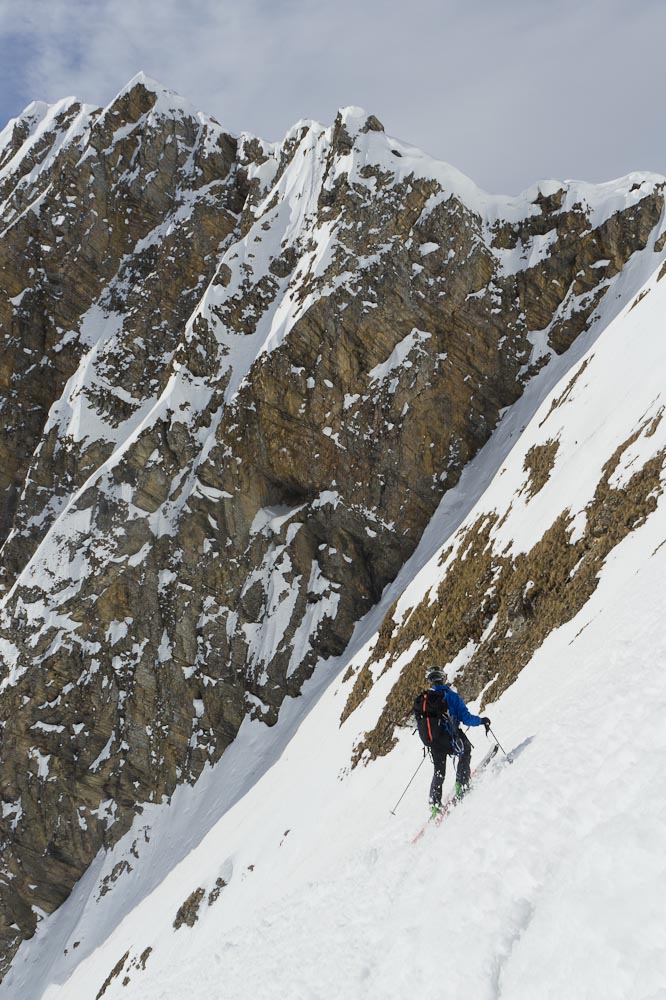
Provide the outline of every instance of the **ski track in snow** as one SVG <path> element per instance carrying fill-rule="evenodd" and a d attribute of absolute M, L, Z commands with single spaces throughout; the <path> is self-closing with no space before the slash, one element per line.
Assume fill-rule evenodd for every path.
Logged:
<path fill-rule="evenodd" d="M 358 845 L 341 864 L 323 865 L 322 876 L 293 891 L 258 915 L 257 925 L 232 924 L 219 941 L 207 935 L 213 968 L 168 973 L 169 989 L 148 987 L 145 997 L 179 997 L 194 983 L 201 996 L 330 998 L 356 995 L 404 997 L 427 991 L 440 957 L 442 995 L 519 1000 L 530 998 L 656 997 L 666 974 L 666 961 L 660 936 L 662 895 L 666 888 L 666 859 L 662 850 L 666 794 L 662 767 L 666 742 L 662 721 L 666 703 L 665 685 L 653 665 L 666 663 L 666 643 L 659 633 L 665 563 L 654 560 L 629 599 L 623 573 L 604 583 L 593 599 L 598 617 L 572 655 L 566 653 L 576 622 L 557 632 L 504 698 L 495 728 L 511 735 L 520 727 L 536 734 L 511 768 L 499 761 L 479 782 L 475 791 L 441 828 L 428 830 L 422 846 L 407 843 L 420 797 L 409 793 L 400 821 L 394 824 L 376 800 L 369 805 L 376 824 L 374 834 L 366 816 L 337 817 L 337 826 L 358 823 Z M 624 639 L 628 621 L 652 642 L 649 656 L 635 664 L 635 647 Z M 402 742 L 394 770 L 419 752 L 408 736 Z M 336 836 L 336 817 L 322 819 L 322 836 Z M 627 704 L 626 680 L 630 663 L 632 688 L 639 694 Z M 585 671 L 585 691 L 596 693 L 594 703 L 580 691 L 580 672 Z M 421 800 L 428 791 L 425 775 L 420 783 Z M 646 795 L 657 806 L 646 815 Z M 656 596 L 645 602 L 648 587 Z"/>
<path fill-rule="evenodd" d="M 439 580 L 438 553 L 476 506 L 489 510 L 503 498 L 500 467 L 511 456 L 517 469 L 546 406 L 587 351 L 619 350 L 625 331 L 627 379 L 635 370 L 636 323 L 646 325 L 655 363 L 659 361 L 663 291 L 651 276 L 659 259 L 648 250 L 627 264 L 591 329 L 561 358 L 554 357 L 503 419 L 493 437 L 442 502 L 415 553 L 373 611 L 359 624 L 345 656 L 320 666 L 299 699 L 287 699 L 272 731 L 249 721 L 217 766 L 206 769 L 196 786 L 179 788 L 169 805 L 147 806 L 115 849 L 98 857 L 59 910 L 41 923 L 33 940 L 24 944 L 0 989 L 0 998 L 28 1000 L 91 1000 L 127 950 L 131 957 L 103 994 L 105 999 L 190 1000 L 335 1000 L 352 997 L 395 1000 L 423 994 L 497 1000 L 666 1000 L 666 952 L 662 906 L 666 894 L 666 781 L 663 765 L 666 754 L 666 642 L 662 626 L 666 589 L 666 501 L 613 552 L 602 571 L 599 587 L 577 617 L 551 634 L 512 687 L 488 710 L 501 742 L 516 755 L 513 766 L 498 758 L 478 780 L 472 795 L 414 846 L 410 843 L 425 814 L 431 769 L 424 765 L 393 818 L 389 812 L 419 762 L 420 746 L 407 730 L 390 756 L 349 773 L 349 758 L 358 734 L 373 725 L 397 669 L 377 682 L 369 698 L 341 728 L 338 721 L 350 688 L 339 680 L 349 662 L 362 663 L 383 616 L 396 598 L 410 589 L 402 604 L 411 606 Z M 286 334 L 295 315 L 284 304 L 285 314 L 269 310 L 250 348 L 234 357 L 238 382 L 261 346 L 267 351 Z M 441 199 L 456 191 L 476 205 L 488 224 L 500 204 L 446 165 L 440 165 Z M 204 898 L 195 927 L 172 928 L 179 905 L 200 885 L 209 893 L 219 877 L 227 883 L 212 906 Z M 585 429 L 607 426 L 610 438 L 617 425 L 574 393 L 563 421 Z M 626 185 L 568 186 L 568 202 L 586 192 L 599 205 L 625 207 Z M 431 159 L 391 139 L 403 152 L 399 170 L 432 169 Z M 121 860 L 131 864 L 107 895 L 100 896 L 100 884 Z M 661 396 L 649 378 L 639 403 L 654 411 Z M 627 322 L 631 300 L 647 281 L 652 293 Z M 517 215 L 547 185 L 543 184 L 510 203 Z M 569 494 L 555 498 L 545 489 L 539 500 L 558 514 Z M 485 753 L 485 737 L 472 732 L 477 760 Z M 130 963 L 151 947 L 144 971 Z M 592 467 L 609 459 L 598 443 Z M 631 457 L 643 461 L 658 438 Z M 322 234 L 319 265 L 330 249 Z"/>
<path fill-rule="evenodd" d="M 511 688 L 488 710 L 498 737 L 517 758 L 511 767 L 500 758 L 479 778 L 474 791 L 438 828 L 429 828 L 417 845 L 410 844 L 426 810 L 430 767 L 423 766 L 393 817 L 390 810 L 420 761 L 420 744 L 407 730 L 390 756 L 348 772 L 354 739 L 375 721 L 391 678 L 384 677 L 342 727 L 337 724 L 350 687 L 339 682 L 345 662 L 316 671 L 302 698 L 286 702 L 278 725 L 268 734 L 256 723 L 247 725 L 225 756 L 192 788 L 179 789 L 170 805 L 149 807 L 111 853 L 99 857 L 63 906 L 40 926 L 0 988 L 0 996 L 42 1000 L 87 1000 L 95 995 L 122 955 L 131 952 L 124 969 L 105 991 L 106 1000 L 136 995 L 145 1000 L 248 1000 L 331 1000 L 359 996 L 395 1000 L 436 990 L 444 998 L 462 995 L 487 1000 L 664 1000 L 666 985 L 663 908 L 666 891 L 666 779 L 662 765 L 666 756 L 666 639 L 662 627 L 666 590 L 666 503 L 662 496 L 654 514 L 611 552 L 594 595 L 576 617 L 550 635 Z M 637 370 L 637 335 L 660 339 L 663 289 L 653 284 L 651 294 L 598 340 L 593 351 L 601 358 L 627 343 L 625 375 Z M 172 928 L 177 909 L 199 885 L 208 893 L 220 876 L 228 883 L 211 907 L 203 900 L 195 928 Z M 432 531 L 410 567 L 426 566 L 414 583 L 423 593 L 438 580 Z M 583 391 L 572 394 L 567 417 L 607 427 L 612 419 L 600 409 L 591 417 Z M 382 612 L 376 610 L 358 629 L 350 653 L 362 663 Z M 482 483 L 504 443 L 501 432 L 469 475 Z M 123 858 L 133 866 L 99 902 L 99 882 Z M 446 498 L 437 516 L 444 525 L 453 523 L 456 505 Z M 650 378 L 634 389 L 656 406 Z M 500 474 L 483 496 L 490 506 L 503 480 Z M 485 737 L 471 732 L 477 759 L 485 752 Z M 147 948 L 152 948 L 143 972 L 130 964 Z M 404 577 L 384 594 L 384 608 L 405 583 Z M 532 433 L 550 402 L 546 398 L 530 426 Z M 472 487 L 460 486 L 467 510 Z M 525 450 L 531 439 L 528 431 L 516 447 Z M 614 412 L 618 434 L 624 433 L 621 416 Z"/>

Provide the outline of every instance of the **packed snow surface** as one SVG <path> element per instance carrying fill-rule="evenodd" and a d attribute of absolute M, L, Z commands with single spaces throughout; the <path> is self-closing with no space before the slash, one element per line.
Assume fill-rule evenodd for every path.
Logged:
<path fill-rule="evenodd" d="M 394 817 L 389 812 L 420 759 L 418 740 L 407 731 L 390 757 L 348 776 L 340 772 L 350 748 L 349 732 L 336 729 L 342 699 L 335 687 L 328 689 L 272 768 L 124 919 L 117 920 L 122 883 L 99 905 L 86 898 L 100 872 L 88 873 L 63 909 L 23 952 L 23 959 L 0 990 L 0 996 L 40 996 L 67 999 L 93 997 L 125 951 L 136 955 L 153 946 L 145 971 L 131 974 L 131 987 L 145 1000 L 193 998 L 289 998 L 407 997 L 427 990 L 436 977 L 440 995 L 521 1000 L 574 998 L 658 1000 L 666 988 L 663 912 L 666 877 L 663 831 L 666 823 L 665 639 L 662 626 L 666 572 L 666 546 L 651 554 L 664 539 L 664 512 L 624 543 L 582 616 L 555 633 L 491 713 L 494 729 L 515 758 L 511 767 L 500 757 L 460 808 L 413 846 L 410 842 L 425 816 L 429 765 L 422 767 Z M 151 833 L 156 843 L 143 860 L 164 870 L 181 855 L 188 820 L 196 829 L 219 804 L 231 768 L 248 765 L 254 742 L 246 729 L 244 744 L 196 789 L 175 797 L 172 809 L 145 815 L 139 825 L 155 824 Z M 194 929 L 171 927 L 179 906 L 199 885 L 211 890 L 218 876 L 229 882 L 213 905 L 203 904 Z M 64 949 L 78 939 L 87 956 L 67 979 Z M 139 862 L 129 898 L 139 898 L 146 877 Z M 59 950 L 56 980 L 40 963 Z M 127 996 L 118 978 L 104 996 Z M 485 738 L 472 733 L 478 757 L 484 752 Z"/>
<path fill-rule="evenodd" d="M 112 852 L 98 857 L 61 909 L 41 923 L 33 940 L 23 945 L 0 991 L 0 998 L 83 1000 L 98 996 L 150 1000 L 283 1000 L 335 1000 L 360 996 L 392 1000 L 427 994 L 493 1000 L 665 1000 L 666 990 L 663 901 L 666 896 L 666 727 L 666 638 L 662 627 L 666 602 L 666 502 L 661 495 L 655 512 L 611 552 L 592 598 L 575 618 L 550 634 L 518 679 L 488 713 L 512 764 L 500 753 L 461 806 L 412 844 L 426 817 L 430 764 L 421 762 L 419 739 L 404 728 L 391 755 L 351 770 L 350 757 L 360 733 L 374 725 L 400 664 L 377 679 L 368 699 L 340 726 L 338 722 L 352 683 L 342 679 L 348 666 L 364 663 L 382 614 L 404 587 L 409 565 L 384 596 L 381 606 L 359 625 L 347 655 L 319 666 L 300 699 L 287 700 L 273 730 L 246 720 L 235 743 L 194 787 L 180 787 L 169 804 L 148 806 Z M 561 446 L 549 483 L 535 499 L 544 529 L 569 501 L 577 511 L 591 494 L 582 468 L 598 471 L 626 435 L 662 412 L 666 367 L 663 326 L 666 286 L 652 276 L 642 297 L 601 334 L 588 353 L 588 366 L 555 412 L 550 409 L 572 380 L 570 372 L 546 395 L 521 437 L 512 435 L 534 401 L 527 395 L 440 508 L 411 563 L 415 591 L 424 595 L 444 572 L 434 556 L 455 528 L 456 502 L 467 510 L 467 524 L 482 510 L 505 509 L 521 484 L 510 463 L 520 468 L 527 448 L 557 427 Z M 618 482 L 664 446 L 659 422 L 653 433 L 639 435 L 616 472 Z M 173 927 L 179 907 L 200 888 L 202 896 L 194 926 Z M 528 537 L 534 532 L 529 502 L 515 512 Z M 488 746 L 482 729 L 470 730 L 478 761 Z M 390 812 L 419 767 L 394 816 Z"/>
<path fill-rule="evenodd" d="M 584 528 L 586 506 L 613 451 L 637 431 L 611 481 L 617 488 L 666 444 L 666 348 L 663 336 L 666 284 L 656 278 L 665 253 L 652 253 L 664 223 L 646 250 L 627 263 L 585 334 L 563 358 L 554 357 L 506 415 L 492 439 L 445 497 L 415 554 L 356 633 L 345 656 L 320 665 L 300 698 L 286 701 L 274 729 L 246 720 L 235 743 L 194 787 L 180 787 L 171 802 L 147 807 L 113 850 L 98 857 L 61 909 L 43 920 L 0 987 L 0 998 L 50 1000 L 140 997 L 144 1000 L 331 1000 L 360 997 L 394 1000 L 428 994 L 477 1000 L 666 1000 L 663 900 L 666 895 L 665 665 L 666 517 L 663 496 L 655 513 L 611 552 L 593 597 L 574 619 L 551 634 L 512 688 L 488 712 L 513 765 L 501 753 L 460 808 L 412 844 L 426 817 L 430 764 L 421 765 L 394 816 L 391 811 L 422 759 L 419 740 L 405 728 L 390 756 L 350 769 L 355 742 L 375 723 L 400 670 L 422 644 L 420 638 L 375 684 L 367 700 L 340 726 L 352 680 L 342 678 L 365 662 L 382 617 L 398 597 L 397 618 L 440 583 L 442 551 L 480 513 L 507 514 L 492 536 L 501 551 L 526 551 L 565 508 L 571 512 L 574 533 Z M 301 122 L 290 132 L 302 149 L 278 178 L 279 143 L 254 170 L 267 193 L 245 238 L 223 252 L 231 285 L 209 284 L 188 329 L 199 315 L 211 320 L 229 376 L 228 402 L 258 356 L 279 346 L 314 299 L 297 294 L 306 272 L 321 280 L 320 296 L 352 278 L 351 271 L 327 278 L 339 238 L 332 223 L 313 226 L 321 190 L 345 173 L 352 185 L 374 187 L 371 164 L 403 181 L 413 176 L 435 178 L 441 186 L 423 212 L 454 196 L 478 213 L 481 230 L 537 212 L 536 197 L 564 190 L 563 211 L 580 203 L 590 209 L 590 227 L 636 202 L 664 178 L 639 174 L 601 186 L 545 181 L 514 200 L 487 195 L 451 167 L 381 133 L 362 131 L 366 113 L 350 107 L 340 117 L 356 144 L 324 178 L 333 129 Z M 160 414 L 206 407 L 210 392 L 177 363 L 160 398 L 147 397 L 120 429 L 96 417 L 85 394 L 95 362 L 121 333 L 121 317 L 92 306 L 80 335 L 90 351 L 49 418 L 76 442 L 91 434 L 114 443 L 106 471 Z M 240 338 L 213 324 L 216 309 L 252 275 L 258 283 L 283 245 L 291 245 L 312 229 L 312 246 L 248 335 Z M 78 551 L 65 563 L 53 529 L 21 578 L 34 583 L 64 567 L 75 581 L 88 569 Z M 428 333 L 415 329 L 368 376 L 371 389 L 391 384 L 399 370 L 414 363 Z M 559 444 L 550 479 L 535 497 L 523 489 L 528 448 L 555 440 Z M 549 252 L 554 235 L 546 234 L 526 246 L 497 251 L 504 275 L 529 267 Z M 26 156 L 73 101 L 54 106 L 34 104 L 24 114 L 31 138 L 17 156 Z M 275 599 L 266 638 L 257 635 L 250 654 L 259 666 L 279 646 L 290 617 Z M 86 143 L 94 110 L 82 107 L 58 136 L 44 170 L 67 142 Z M 185 102 L 142 75 L 135 80 L 159 94 L 152 116 L 194 113 Z M 90 513 L 76 509 L 76 495 L 61 513 L 58 528 L 86 537 Z M 299 510 L 263 507 L 252 531 L 275 532 Z M 294 643 L 293 668 L 324 609 L 316 602 Z M 173 927 L 180 908 L 199 889 L 201 897 L 193 926 Z M 266 570 L 279 594 L 287 568 L 277 551 Z M 161 240 L 166 226 L 189 215 L 187 199 L 145 242 Z M 215 425 L 205 425 L 200 440 L 202 462 L 215 439 Z M 550 352 L 546 330 L 533 332 L 535 357 Z M 127 622 L 113 622 L 107 637 L 112 645 L 126 633 Z M 470 732 L 480 760 L 487 742 L 479 729 Z M 3 815 L 20 819 L 21 801 L 3 804 Z M 449 669 L 453 675 L 474 650 L 465 646 Z M 109 798 L 98 809 L 110 825 L 116 804 Z M 309 591 L 323 595 L 329 582 L 313 575 Z M 48 779 L 49 756 L 38 755 L 38 774 Z M 430 241 L 419 248 L 424 259 L 439 247 Z M 43 606 L 36 613 L 58 619 L 57 608 Z M 7 644 L 4 657 L 11 666 L 18 652 Z M 361 269 L 380 259 L 375 254 L 356 262 Z M 338 503 L 331 490 L 318 503 Z M 167 634 L 159 656 L 170 656 Z"/>

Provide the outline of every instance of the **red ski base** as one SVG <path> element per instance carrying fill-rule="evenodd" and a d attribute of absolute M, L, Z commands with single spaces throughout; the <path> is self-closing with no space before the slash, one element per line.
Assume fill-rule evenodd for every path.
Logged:
<path fill-rule="evenodd" d="M 443 820 L 462 800 L 462 798 L 458 798 L 455 793 L 451 793 L 442 804 L 441 812 L 434 817 L 429 818 L 410 843 L 414 844 L 422 837 L 426 830 L 430 825 L 439 826 Z M 481 761 L 471 772 L 470 779 L 472 779 L 480 773 L 487 766 L 497 753 L 499 748 L 496 743 Z"/>

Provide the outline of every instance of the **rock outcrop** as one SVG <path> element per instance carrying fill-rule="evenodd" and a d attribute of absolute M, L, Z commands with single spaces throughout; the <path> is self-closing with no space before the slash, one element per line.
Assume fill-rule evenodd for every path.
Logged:
<path fill-rule="evenodd" d="M 601 187 L 547 182 L 516 199 L 490 198 L 456 171 L 385 135 L 379 120 L 353 108 L 340 112 L 332 128 L 301 121 L 277 144 L 226 134 L 218 124 L 142 76 L 103 111 L 67 101 L 53 107 L 33 105 L 0 135 L 0 335 L 0 453 L 4 592 L 0 629 L 1 944 L 5 966 L 21 939 L 33 933 L 40 913 L 58 907 L 99 849 L 123 833 L 142 803 L 165 797 L 225 751 L 247 713 L 272 725 L 286 695 L 296 696 L 318 662 L 342 653 L 357 622 L 412 553 L 436 507 L 533 375 L 589 328 L 621 307 L 635 290 L 627 263 L 638 254 L 652 254 L 664 206 L 664 179 L 643 174 Z M 548 452 L 532 455 L 531 490 L 547 479 Z"/>

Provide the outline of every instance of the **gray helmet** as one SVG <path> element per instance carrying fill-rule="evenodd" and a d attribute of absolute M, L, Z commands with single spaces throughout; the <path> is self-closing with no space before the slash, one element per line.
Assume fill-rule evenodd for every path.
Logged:
<path fill-rule="evenodd" d="M 426 681 L 431 684 L 442 684 L 446 683 L 446 676 L 440 667 L 432 666 L 426 670 Z"/>

